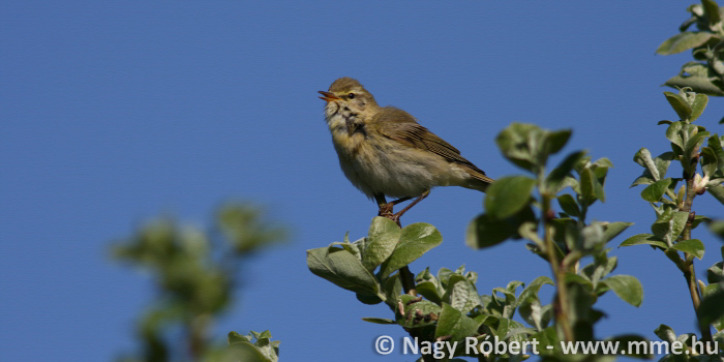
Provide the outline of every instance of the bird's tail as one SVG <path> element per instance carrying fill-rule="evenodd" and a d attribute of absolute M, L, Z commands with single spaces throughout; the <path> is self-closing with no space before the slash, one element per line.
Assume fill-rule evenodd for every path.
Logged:
<path fill-rule="evenodd" d="M 486 176 L 484 172 L 476 167 L 468 167 L 466 171 L 468 172 L 471 177 L 467 181 L 467 183 L 462 186 L 472 189 L 474 189 L 485 192 L 488 186 L 494 182 L 494 179 Z"/>

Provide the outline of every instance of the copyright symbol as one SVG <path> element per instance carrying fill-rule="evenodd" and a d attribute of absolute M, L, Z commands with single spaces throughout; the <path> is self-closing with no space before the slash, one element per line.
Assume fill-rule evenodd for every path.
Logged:
<path fill-rule="evenodd" d="M 394 341 L 392 337 L 385 335 L 383 335 L 376 338 L 374 344 L 374 348 L 377 353 L 381 355 L 387 355 L 391 353 L 394 349 Z"/>

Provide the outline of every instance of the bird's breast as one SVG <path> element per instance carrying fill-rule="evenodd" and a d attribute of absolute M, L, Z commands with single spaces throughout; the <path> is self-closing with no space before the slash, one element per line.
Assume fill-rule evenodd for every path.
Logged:
<path fill-rule="evenodd" d="M 332 136 L 334 145 L 341 157 L 354 158 L 361 152 L 365 146 L 365 134 L 362 132 L 349 132 L 346 126 L 345 127 L 341 127 L 332 130 Z"/>
<path fill-rule="evenodd" d="M 359 153 L 364 145 L 367 134 L 363 123 L 350 115 L 343 115 L 337 112 L 327 119 L 329 128 L 332 134 L 333 142 L 337 150 L 341 157 L 353 158 Z"/>

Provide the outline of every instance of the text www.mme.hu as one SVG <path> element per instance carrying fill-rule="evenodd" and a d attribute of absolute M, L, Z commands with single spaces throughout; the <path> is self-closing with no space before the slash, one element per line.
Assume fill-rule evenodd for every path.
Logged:
<path fill-rule="evenodd" d="M 488 336 L 484 338 L 467 337 L 464 341 L 420 341 L 416 338 L 402 337 L 400 353 L 404 355 L 411 354 L 422 354 L 431 355 L 436 358 L 450 357 L 457 350 L 469 355 L 481 354 L 485 355 L 496 354 L 494 355 L 508 354 L 514 355 L 527 354 L 539 355 L 542 350 L 552 351 L 556 348 L 552 345 L 540 346 L 539 340 L 515 341 L 501 341 L 496 337 Z M 683 354 L 702 355 L 718 353 L 718 342 L 700 341 L 694 338 L 690 347 L 680 341 L 669 342 L 663 341 L 644 341 L 640 340 L 622 341 L 584 341 L 560 342 L 560 350 L 563 354 L 610 355 L 661 355 L 672 354 L 679 355 Z M 375 352 L 382 355 L 387 355 L 395 351 L 395 343 L 392 337 L 385 335 L 376 338 L 374 345 Z"/>

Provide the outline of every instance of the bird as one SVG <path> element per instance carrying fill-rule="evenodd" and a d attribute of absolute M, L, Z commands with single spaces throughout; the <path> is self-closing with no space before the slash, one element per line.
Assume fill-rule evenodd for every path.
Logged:
<path fill-rule="evenodd" d="M 342 77 L 334 81 L 327 91 L 319 91 L 320 98 L 326 102 L 324 110 L 326 120 L 342 171 L 351 183 L 369 198 L 374 198 L 378 205 L 378 215 L 387 217 L 398 223 L 402 215 L 429 195 L 431 189 L 436 186 L 460 186 L 484 192 L 494 180 L 479 168 L 462 156 L 460 151 L 418 123 L 417 119 L 404 110 L 390 106 L 380 107 L 374 97 L 358 80 L 348 77 Z M 399 212 L 393 214 L 393 206 L 414 198 L 412 202 Z M 387 202 L 386 195 L 396 200 Z"/>

